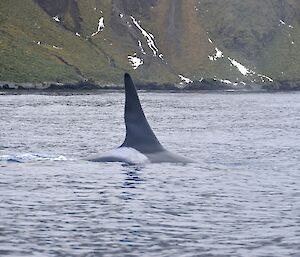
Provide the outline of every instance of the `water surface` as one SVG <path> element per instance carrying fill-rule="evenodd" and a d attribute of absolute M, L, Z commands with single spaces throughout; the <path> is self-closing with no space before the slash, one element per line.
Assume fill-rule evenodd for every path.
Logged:
<path fill-rule="evenodd" d="M 114 92 L 92 95 L 0 95 L 1 106 L 0 137 L 0 255 L 11 256 L 300 256 L 300 250 L 300 153 L 300 93 L 261 94 L 207 93 L 141 93 L 140 97 L 150 124 L 163 145 L 171 151 L 195 159 L 197 163 L 188 165 L 152 164 L 129 166 L 120 164 L 92 163 L 81 160 L 86 156 L 108 150 L 121 144 L 124 137 L 123 109 L 124 101 L 123 93 Z"/>

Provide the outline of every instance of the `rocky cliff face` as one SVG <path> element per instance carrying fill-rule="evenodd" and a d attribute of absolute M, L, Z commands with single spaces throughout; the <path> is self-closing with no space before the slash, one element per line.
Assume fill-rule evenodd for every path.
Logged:
<path fill-rule="evenodd" d="M 63 82 L 88 81 L 100 83 L 118 83 L 123 72 L 130 72 L 142 82 L 170 82 L 174 83 L 196 81 L 204 79 L 213 79 L 226 83 L 265 83 L 275 80 L 283 80 L 300 81 L 299 69 L 300 65 L 300 2 L 296 0 L 226 0 L 220 1 L 206 0 L 71 0 L 1 0 L 0 5 L 0 81 L 40 82 L 45 81 Z"/>

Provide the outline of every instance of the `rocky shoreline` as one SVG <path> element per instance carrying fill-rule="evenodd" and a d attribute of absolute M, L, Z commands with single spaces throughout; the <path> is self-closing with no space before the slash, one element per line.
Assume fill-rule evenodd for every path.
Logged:
<path fill-rule="evenodd" d="M 214 80 L 205 80 L 204 80 L 187 84 L 176 84 L 168 83 L 164 84 L 156 83 L 137 83 L 136 85 L 137 89 L 141 90 L 158 91 L 203 91 L 201 90 L 210 91 L 222 90 L 228 91 L 232 90 L 241 91 L 245 90 L 248 91 L 300 91 L 300 81 L 278 81 L 270 83 L 261 84 L 243 84 L 245 83 L 232 84 Z M 52 82 L 36 83 L 24 83 L 4 82 L 0 82 L 0 90 L 5 91 L 80 91 L 84 90 L 88 91 L 97 90 L 123 90 L 123 85 L 111 84 L 102 85 L 88 82 L 68 83 L 56 83 Z"/>

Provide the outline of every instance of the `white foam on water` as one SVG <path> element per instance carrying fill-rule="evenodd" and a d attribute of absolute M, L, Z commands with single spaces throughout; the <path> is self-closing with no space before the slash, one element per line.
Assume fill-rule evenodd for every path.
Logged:
<path fill-rule="evenodd" d="M 72 160 L 62 155 L 52 155 L 48 154 L 32 153 L 21 153 L 19 154 L 14 154 L 0 155 L 0 162 L 4 162 L 2 161 L 9 162 L 18 162 L 22 163 L 24 162 L 43 161 L 63 161 Z"/>

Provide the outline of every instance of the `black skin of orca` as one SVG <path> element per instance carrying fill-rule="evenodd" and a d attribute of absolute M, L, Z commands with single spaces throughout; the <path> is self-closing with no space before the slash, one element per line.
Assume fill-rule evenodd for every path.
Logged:
<path fill-rule="evenodd" d="M 124 142 L 119 148 L 125 147 L 129 148 L 133 148 L 143 154 L 148 158 L 150 162 L 155 163 L 169 162 L 172 163 L 189 163 L 194 161 L 184 157 L 179 156 L 168 151 L 162 146 L 152 130 L 146 118 L 144 113 L 134 84 L 129 74 L 127 72 L 124 76 L 125 88 L 125 109 L 124 116 L 126 128 L 126 137 Z M 126 162 L 126 160 L 121 158 L 119 159 L 115 156 L 107 156 L 103 157 L 99 156 L 88 159 L 89 161 L 102 162 Z"/>
<path fill-rule="evenodd" d="M 142 153 L 151 153 L 160 152 L 165 150 L 156 137 L 149 124 L 146 118 L 144 113 L 134 84 L 129 74 L 126 73 L 124 77 L 125 85 L 125 93 L 126 97 L 125 104 L 125 111 L 124 116 L 126 128 L 126 137 L 124 143 L 119 147 L 130 147 L 134 148 Z"/>

